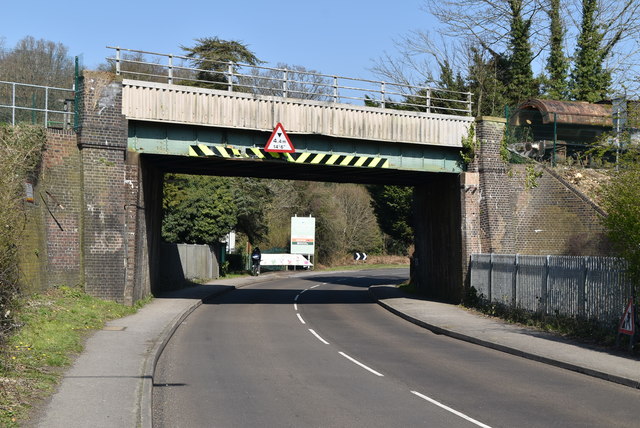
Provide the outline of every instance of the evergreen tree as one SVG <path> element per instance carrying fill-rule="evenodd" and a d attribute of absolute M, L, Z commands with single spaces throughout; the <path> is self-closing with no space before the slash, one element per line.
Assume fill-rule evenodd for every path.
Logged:
<path fill-rule="evenodd" d="M 576 58 L 572 78 L 572 97 L 579 101 L 598 102 L 607 96 L 611 82 L 611 72 L 603 68 L 603 63 L 609 52 L 608 48 L 602 46 L 604 35 L 600 25 L 596 21 L 596 15 L 598 8 L 598 0 L 582 0 L 582 24 L 577 46 Z"/>
<path fill-rule="evenodd" d="M 381 186 L 373 186 L 367 186 L 372 198 L 372 205 L 376 214 L 381 230 L 392 238 L 394 242 L 391 249 L 393 251 L 402 254 L 406 254 L 409 246 L 413 243 L 413 237 L 414 233 L 412 223 L 413 190 L 411 187 L 393 186 L 389 185 Z"/>
<path fill-rule="evenodd" d="M 229 41 L 220 39 L 217 37 L 209 37 L 196 39 L 197 44 L 193 47 L 180 46 L 187 53 L 187 57 L 191 58 L 192 65 L 198 69 L 196 77 L 199 81 L 192 84 L 196 86 L 208 87 L 216 89 L 227 89 L 228 78 L 227 73 L 230 64 L 233 70 L 240 63 L 244 63 L 250 65 L 255 65 L 262 63 L 246 45 L 238 41 Z"/>
<path fill-rule="evenodd" d="M 530 97 L 538 95 L 538 90 L 537 83 L 533 77 L 531 65 L 533 58 L 529 39 L 530 37 L 531 19 L 525 19 L 522 14 L 523 0 L 509 0 L 509 4 L 511 15 L 511 25 L 509 37 L 509 48 L 510 54 L 509 59 L 508 88 L 509 104 L 516 105 Z"/>
<path fill-rule="evenodd" d="M 549 0 L 549 7 L 548 14 L 550 21 L 550 52 L 546 67 L 548 75 L 548 80 L 546 86 L 546 92 L 549 98 L 559 100 L 564 100 L 568 99 L 568 61 L 564 53 L 563 48 L 564 35 L 565 33 L 562 20 L 560 16 L 560 0 Z"/>

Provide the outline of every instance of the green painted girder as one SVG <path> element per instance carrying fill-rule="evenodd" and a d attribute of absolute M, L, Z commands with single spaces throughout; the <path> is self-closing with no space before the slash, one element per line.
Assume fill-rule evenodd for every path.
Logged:
<path fill-rule="evenodd" d="M 297 153 L 302 153 L 380 158 L 384 158 L 388 163 L 387 168 L 392 169 L 432 172 L 462 173 L 460 152 L 460 148 L 402 143 L 334 138 L 321 135 L 295 134 L 289 133 L 289 137 Z M 246 153 L 248 149 L 263 149 L 271 133 L 236 129 L 192 126 L 135 121 L 129 121 L 128 149 L 140 153 L 189 156 L 191 145 L 217 146 L 236 150 L 240 153 Z"/>

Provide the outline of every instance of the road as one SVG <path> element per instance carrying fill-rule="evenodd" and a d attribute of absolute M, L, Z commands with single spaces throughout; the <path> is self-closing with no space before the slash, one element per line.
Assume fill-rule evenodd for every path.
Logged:
<path fill-rule="evenodd" d="M 640 391 L 438 335 L 400 319 L 375 303 L 368 294 L 368 285 L 400 283 L 409 273 L 405 270 L 374 270 L 349 273 L 323 273 L 264 282 L 232 291 L 199 307 L 177 330 L 158 361 L 153 394 L 154 427 L 419 427 L 620 427 L 640 426 Z"/>

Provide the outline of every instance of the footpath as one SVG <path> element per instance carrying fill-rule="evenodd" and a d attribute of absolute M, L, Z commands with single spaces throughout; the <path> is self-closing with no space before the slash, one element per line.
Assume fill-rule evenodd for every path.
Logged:
<path fill-rule="evenodd" d="M 110 322 L 88 340 L 82 353 L 64 376 L 61 385 L 36 420 L 30 421 L 29 426 L 53 428 L 74 428 L 151 427 L 151 398 L 155 365 L 164 347 L 173 333 L 186 317 L 201 304 L 203 299 L 253 283 L 273 280 L 280 275 L 264 275 L 257 278 L 252 277 L 215 281 L 206 285 L 181 290 L 156 298 L 133 315 Z M 402 318 L 440 334 L 589 375 L 635 388 L 640 388 L 640 361 L 624 354 L 616 354 L 588 347 L 553 335 L 506 323 L 471 312 L 459 306 L 429 301 L 405 294 L 394 286 L 371 286 L 369 291 L 379 304 Z"/>

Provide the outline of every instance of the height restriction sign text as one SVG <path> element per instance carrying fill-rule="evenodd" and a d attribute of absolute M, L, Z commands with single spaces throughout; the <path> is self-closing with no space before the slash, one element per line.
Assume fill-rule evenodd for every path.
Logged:
<path fill-rule="evenodd" d="M 281 123 L 277 123 L 277 124 L 265 146 L 264 150 L 267 152 L 275 152 L 294 153 L 295 149 L 284 129 L 283 125 Z"/>

